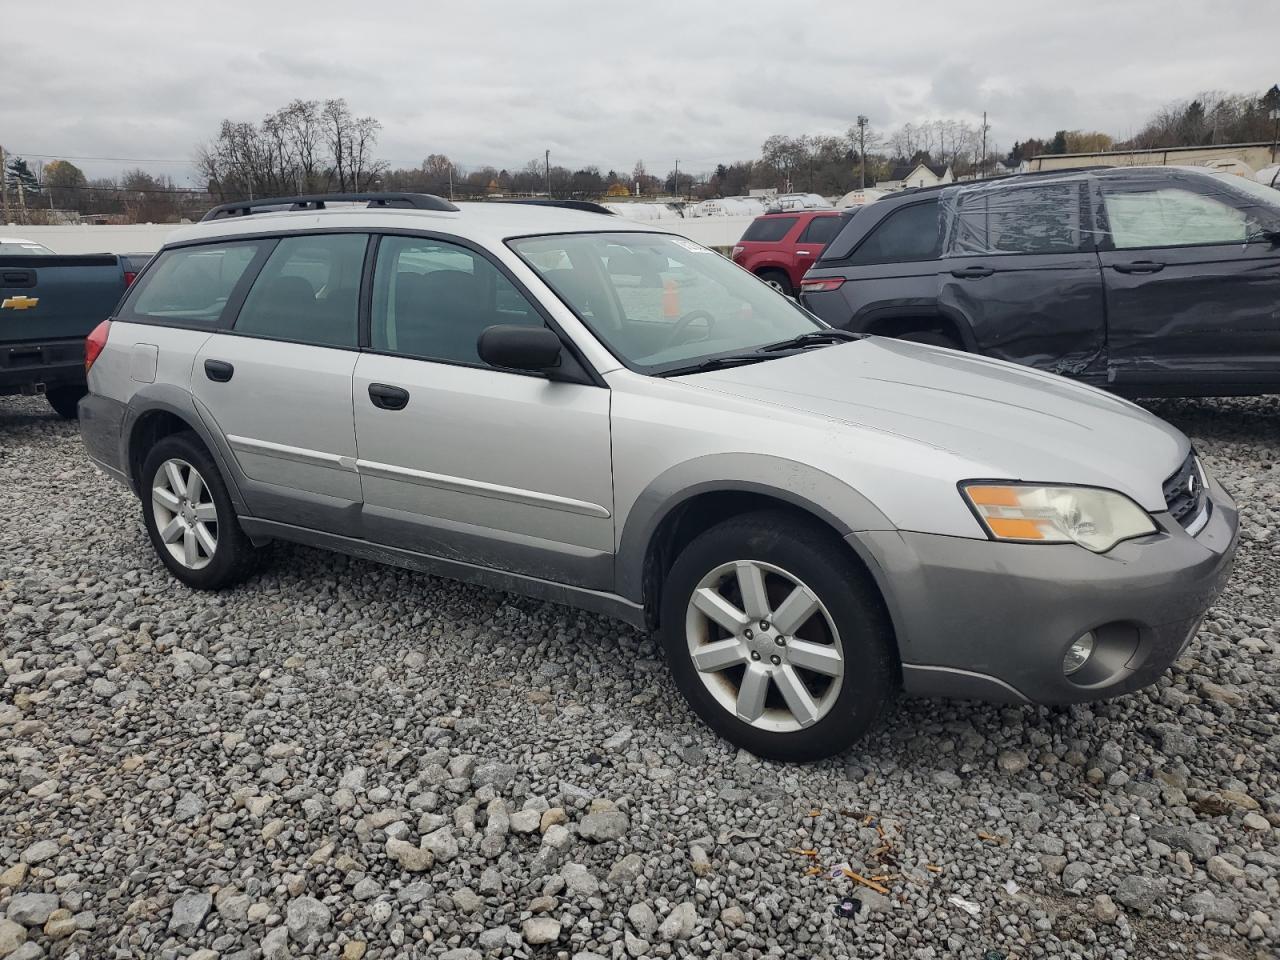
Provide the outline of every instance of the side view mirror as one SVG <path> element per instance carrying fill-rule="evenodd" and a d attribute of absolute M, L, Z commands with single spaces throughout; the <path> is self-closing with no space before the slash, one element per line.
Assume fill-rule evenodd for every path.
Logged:
<path fill-rule="evenodd" d="M 477 340 L 477 352 L 484 362 L 494 367 L 532 371 L 543 371 L 560 366 L 563 347 L 558 335 L 548 328 L 506 324 L 498 324 L 486 328 Z"/>

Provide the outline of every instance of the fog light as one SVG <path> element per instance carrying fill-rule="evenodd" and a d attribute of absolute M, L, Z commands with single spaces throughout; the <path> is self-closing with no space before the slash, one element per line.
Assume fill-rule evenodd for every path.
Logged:
<path fill-rule="evenodd" d="M 1086 664 L 1094 650 L 1094 637 L 1092 632 L 1087 632 L 1072 643 L 1064 657 L 1063 664 L 1063 670 L 1065 675 L 1069 676 L 1076 672 Z"/>

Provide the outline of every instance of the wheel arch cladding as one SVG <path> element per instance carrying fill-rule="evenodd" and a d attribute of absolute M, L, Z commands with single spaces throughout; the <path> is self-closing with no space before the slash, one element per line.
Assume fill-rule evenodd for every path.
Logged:
<path fill-rule="evenodd" d="M 217 442 L 220 438 L 213 436 L 189 394 L 182 388 L 167 384 L 155 384 L 146 390 L 140 391 L 131 398 L 125 423 L 122 428 L 122 462 L 127 465 L 129 478 L 135 493 L 142 489 L 141 468 L 151 447 L 164 437 L 180 432 L 192 432 L 209 454 L 222 477 L 236 511 L 242 514 L 246 512 L 234 471 L 229 469 L 229 451 Z"/>
<path fill-rule="evenodd" d="M 783 509 L 809 516 L 846 542 L 856 566 L 867 571 L 873 585 L 883 594 L 884 581 L 869 568 L 865 555 L 850 544 L 847 538 L 861 530 L 893 530 L 892 524 L 870 501 L 844 482 L 824 472 L 780 458 L 749 454 L 716 454 L 679 464 L 657 477 L 632 505 L 622 532 L 616 562 L 616 593 L 645 605 L 650 622 L 656 626 L 663 578 L 680 547 L 709 527 L 733 516 L 765 509 Z"/>

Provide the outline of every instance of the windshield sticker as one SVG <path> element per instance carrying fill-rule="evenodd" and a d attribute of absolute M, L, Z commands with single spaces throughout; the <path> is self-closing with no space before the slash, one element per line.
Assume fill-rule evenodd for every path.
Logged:
<path fill-rule="evenodd" d="M 672 242 L 681 247 L 693 253 L 713 253 L 714 251 L 683 238 L 676 238 L 672 237 Z"/>

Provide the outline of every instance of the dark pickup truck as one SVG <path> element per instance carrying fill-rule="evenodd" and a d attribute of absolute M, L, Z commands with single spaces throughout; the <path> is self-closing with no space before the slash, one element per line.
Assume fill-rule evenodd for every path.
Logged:
<path fill-rule="evenodd" d="M 1024 364 L 1132 396 L 1211 396 L 1280 393 L 1280 192 L 1240 177 L 1187 167 L 1128 167 L 1040 173 L 900 192 L 862 208 L 848 220 L 801 282 L 801 301 L 834 327 L 934 344 Z"/>
<path fill-rule="evenodd" d="M 55 255 L 42 252 L 15 254 L 0 250 L 0 395 L 44 393 L 53 409 L 64 418 L 75 418 L 79 399 L 85 394 L 84 339 L 98 323 L 110 316 L 132 280 L 148 259 L 148 255 Z"/>

